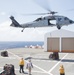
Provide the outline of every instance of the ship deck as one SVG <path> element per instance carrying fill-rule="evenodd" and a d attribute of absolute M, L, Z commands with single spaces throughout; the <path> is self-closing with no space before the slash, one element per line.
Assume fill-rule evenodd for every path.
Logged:
<path fill-rule="evenodd" d="M 13 64 L 15 68 L 15 71 L 16 75 L 24 75 L 24 74 L 28 75 L 28 70 L 26 69 L 26 65 L 28 61 L 29 58 L 31 58 L 34 68 L 32 70 L 32 75 L 59 75 L 59 68 L 61 64 L 64 66 L 65 71 L 65 75 L 74 75 L 74 66 L 73 68 L 74 64 L 74 53 L 59 53 L 59 60 L 50 60 L 49 57 L 50 52 L 44 52 L 44 49 L 39 49 L 25 48 L 18 48 L 14 49 L 8 49 L 7 52 L 8 50 L 8 55 L 10 56 L 6 57 L 2 57 L 0 54 L 0 71 L 4 70 L 3 69 L 3 66 L 6 64 Z M 25 64 L 24 69 L 25 73 L 23 74 L 24 73 L 19 73 L 19 61 L 21 57 L 23 57 L 25 61 Z M 4 51 L 5 50 L 0 50 L 0 52 Z"/>

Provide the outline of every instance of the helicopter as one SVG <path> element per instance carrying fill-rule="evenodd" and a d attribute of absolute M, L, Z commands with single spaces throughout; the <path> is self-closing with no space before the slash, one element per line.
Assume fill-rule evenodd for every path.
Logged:
<path fill-rule="evenodd" d="M 40 27 L 51 27 L 55 26 L 59 29 L 61 29 L 62 26 L 69 25 L 74 23 L 74 21 L 65 16 L 55 15 L 55 14 L 59 12 L 51 11 L 50 8 L 49 10 L 47 6 L 47 8 L 42 5 L 43 8 L 47 10 L 48 11 L 50 12 L 46 13 L 42 13 L 36 14 L 33 15 L 46 15 L 47 14 L 47 16 L 41 17 L 38 18 L 31 22 L 30 22 L 23 24 L 18 23 L 15 19 L 14 16 L 10 16 L 10 18 L 12 22 L 12 24 L 10 26 L 23 28 L 22 31 L 23 32 L 25 28 L 30 28 L 35 27 L 33 28 Z M 41 7 L 41 4 L 39 4 L 40 5 Z M 49 14 L 50 14 L 50 15 L 49 16 Z"/>
<path fill-rule="evenodd" d="M 10 16 L 11 21 L 12 19 L 12 24 L 10 26 L 23 28 L 22 33 L 24 29 L 24 28 L 28 28 L 35 27 L 33 28 L 38 27 L 51 27 L 55 26 L 59 29 L 61 29 L 62 26 L 72 24 L 74 23 L 74 21 L 64 16 L 54 15 L 53 14 L 50 16 L 40 17 L 35 20 L 32 22 L 27 23 L 23 24 L 19 24 L 14 18 L 13 16 Z M 56 23 L 52 23 L 52 21 L 54 21 L 55 19 Z M 54 11 L 54 13 L 55 13 L 55 12 Z"/>

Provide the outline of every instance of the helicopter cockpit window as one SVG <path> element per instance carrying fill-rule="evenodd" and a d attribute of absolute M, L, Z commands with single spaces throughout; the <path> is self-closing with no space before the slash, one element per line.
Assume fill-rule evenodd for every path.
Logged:
<path fill-rule="evenodd" d="M 42 20 L 42 18 L 38 18 L 34 21 L 38 21 Z"/>
<path fill-rule="evenodd" d="M 58 17 L 58 21 L 61 21 L 63 19 L 59 18 Z"/>
<path fill-rule="evenodd" d="M 67 16 L 66 18 L 65 16 L 64 20 L 68 20 Z"/>

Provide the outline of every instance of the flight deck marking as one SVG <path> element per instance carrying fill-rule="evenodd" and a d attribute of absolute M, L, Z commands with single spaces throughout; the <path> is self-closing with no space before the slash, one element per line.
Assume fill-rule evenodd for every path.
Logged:
<path fill-rule="evenodd" d="M 48 60 L 42 60 L 36 59 L 32 59 L 32 61 L 37 61 L 48 62 L 56 62 L 58 61 Z"/>
<path fill-rule="evenodd" d="M 62 60 L 70 53 L 67 53 L 60 61 L 51 68 L 48 72 L 51 72 Z"/>
<path fill-rule="evenodd" d="M 36 68 L 37 68 L 50 75 L 54 75 L 51 73 L 50 73 L 43 69 L 33 64 Z M 19 59 L 22 58 L 17 55 L 9 51 L 8 52 L 13 55 Z M 27 62 L 29 61 L 24 60 Z"/>
<path fill-rule="evenodd" d="M 0 57 L 0 58 L 5 59 L 17 59 L 14 57 Z"/>

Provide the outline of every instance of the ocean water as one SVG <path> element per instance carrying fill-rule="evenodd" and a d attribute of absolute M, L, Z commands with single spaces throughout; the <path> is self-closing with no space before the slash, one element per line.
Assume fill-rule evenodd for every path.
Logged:
<path fill-rule="evenodd" d="M 37 41 L 39 42 L 35 41 L 31 41 L 31 42 L 26 41 L 22 42 L 23 41 L 18 42 L 17 41 L 13 42 L 0 42 L 0 50 L 8 49 L 15 48 L 24 48 L 26 46 L 30 46 L 31 45 L 35 46 L 38 45 L 43 46 L 44 44 L 44 42 L 42 41 Z"/>

